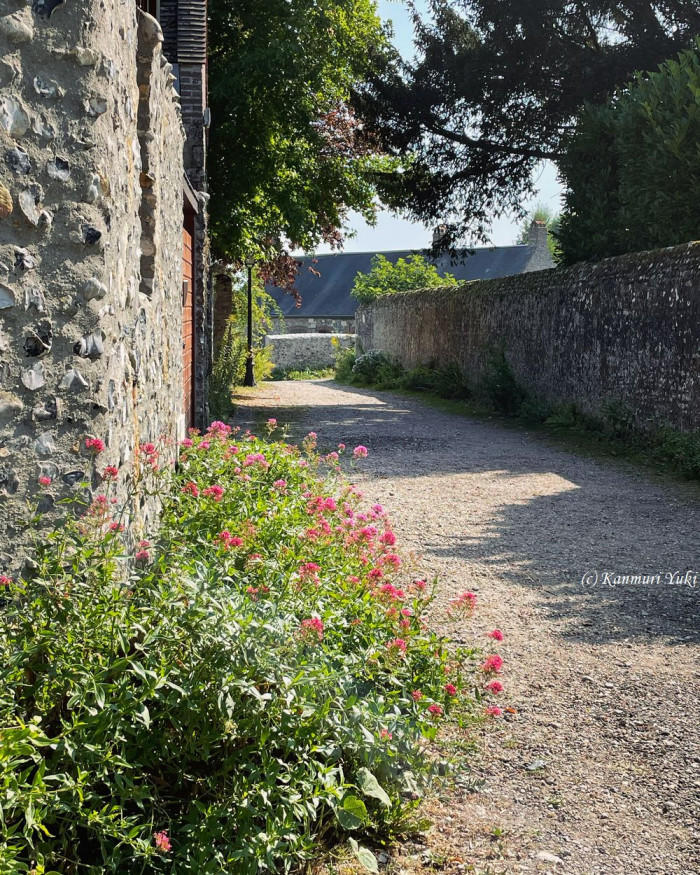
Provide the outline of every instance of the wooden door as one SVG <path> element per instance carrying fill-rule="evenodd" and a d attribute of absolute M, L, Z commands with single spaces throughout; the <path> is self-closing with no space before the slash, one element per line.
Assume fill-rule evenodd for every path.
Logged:
<path fill-rule="evenodd" d="M 194 305 L 195 301 L 194 286 L 194 259 L 193 234 L 186 226 L 183 230 L 183 316 L 182 320 L 183 336 L 183 371 L 184 393 L 184 409 L 187 427 L 191 427 L 194 423 L 194 386 L 195 320 Z"/>

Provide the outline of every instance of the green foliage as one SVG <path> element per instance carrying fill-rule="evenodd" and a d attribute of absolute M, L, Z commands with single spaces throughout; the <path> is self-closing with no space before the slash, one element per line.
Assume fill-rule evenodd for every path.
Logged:
<path fill-rule="evenodd" d="M 526 0 L 431 0 L 423 17 L 415 14 L 415 58 L 407 61 L 396 55 L 389 69 L 374 75 L 357 91 L 356 104 L 363 119 L 376 130 L 386 153 L 400 161 L 400 172 L 381 174 L 377 182 L 381 201 L 432 227 L 451 217 L 445 243 L 453 243 L 463 236 L 488 242 L 492 220 L 505 212 L 520 212 L 523 201 L 533 193 L 533 172 L 544 159 L 559 163 L 572 122 L 585 104 L 602 105 L 639 70 L 649 70 L 690 46 L 700 30 L 700 7 L 697 0 L 547 0 L 543 3 Z M 586 153 L 579 174 L 605 163 L 601 153 Z M 677 135 L 670 127 L 666 134 L 672 141 Z"/>
<path fill-rule="evenodd" d="M 672 245 L 697 239 L 700 234 L 700 204 L 696 195 L 700 185 L 700 153 L 696 145 L 700 139 L 700 43 L 698 39 L 696 47 L 661 65 L 658 72 L 638 75 L 632 83 L 603 107 L 588 107 L 581 115 L 561 165 L 562 175 L 567 187 L 561 225 L 556 233 L 565 263 Z"/>
<path fill-rule="evenodd" d="M 473 665 L 474 651 L 450 648 L 422 624 L 432 598 L 393 554 L 390 522 L 378 507 L 357 518 L 359 495 L 338 475 L 338 461 L 318 458 L 311 434 L 299 448 L 234 434 L 224 423 L 215 423 L 183 451 L 177 473 L 148 471 L 147 489 L 162 496 L 164 511 L 159 541 L 132 548 L 111 519 L 110 486 L 81 519 L 70 521 L 41 542 L 32 579 L 5 582 L 0 621 L 0 871 L 9 875 L 64 872 L 109 873 L 290 873 L 319 852 L 319 841 L 386 834 L 405 818 L 430 771 L 423 739 L 434 737 L 441 716 L 459 700 L 444 687 L 446 676 L 460 689 L 461 711 L 470 706 L 463 669 Z"/>
<path fill-rule="evenodd" d="M 350 347 L 339 351 L 336 357 L 335 368 L 335 375 L 336 379 L 342 382 L 350 382 L 352 372 L 356 359 L 356 351 Z"/>
<path fill-rule="evenodd" d="M 464 376 L 456 365 L 452 364 L 440 367 L 432 367 L 420 366 L 407 372 L 402 378 L 402 387 L 413 390 L 430 392 L 442 398 L 453 399 L 468 399 L 471 395 L 471 390 Z"/>
<path fill-rule="evenodd" d="M 289 380 L 300 380 L 298 381 L 328 378 L 334 376 L 335 371 L 333 367 L 321 368 L 310 368 L 300 369 L 292 367 L 286 368 L 274 367 L 270 375 L 269 379 L 274 381 Z"/>
<path fill-rule="evenodd" d="M 352 88 L 373 69 L 387 42 L 373 0 L 235 0 L 209 0 L 209 76 L 212 113 L 211 141 L 208 161 L 211 190 L 211 222 L 214 250 L 232 261 L 254 252 L 264 259 L 278 255 L 285 240 L 294 247 L 310 250 L 321 241 L 335 241 L 348 209 L 355 209 L 371 220 L 375 212 L 372 173 L 381 162 L 347 104 Z"/>
<path fill-rule="evenodd" d="M 209 382 L 209 404 L 213 415 L 224 419 L 232 412 L 232 395 L 236 387 L 243 384 L 247 353 L 247 278 L 233 285 L 232 294 L 233 311 L 227 322 L 225 331 L 214 358 L 214 363 Z M 258 276 L 254 275 L 252 300 L 253 306 L 253 368 L 256 382 L 267 379 L 272 373 L 274 365 L 271 359 L 273 352 L 270 347 L 263 347 L 264 336 L 270 332 L 275 318 L 282 315 L 274 298 L 267 293 Z"/>
<path fill-rule="evenodd" d="M 362 303 L 370 302 L 380 296 L 403 291 L 439 287 L 455 287 L 458 283 L 454 276 L 448 273 L 442 276 L 435 265 L 426 260 L 424 256 L 418 254 L 410 255 L 407 259 L 399 258 L 394 264 L 383 255 L 377 254 L 372 259 L 370 272 L 366 274 L 359 271 L 355 278 L 351 294 Z"/>
<path fill-rule="evenodd" d="M 527 393 L 517 382 L 504 353 L 500 351 L 491 357 L 481 383 L 481 391 L 491 406 L 496 412 L 509 416 L 517 416 Z"/>

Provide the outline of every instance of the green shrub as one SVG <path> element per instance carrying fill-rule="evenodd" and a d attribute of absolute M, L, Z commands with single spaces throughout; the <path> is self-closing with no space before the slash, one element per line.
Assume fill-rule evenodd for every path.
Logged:
<path fill-rule="evenodd" d="M 700 186 L 700 153 L 696 147 L 700 137 L 700 37 L 695 48 L 663 63 L 656 72 L 641 73 L 606 105 L 586 108 L 580 117 L 559 166 L 566 187 L 565 204 L 559 227 L 555 232 L 561 249 L 561 260 L 566 264 L 629 252 L 668 246 L 698 239 L 700 232 L 700 202 L 696 194 Z"/>
<path fill-rule="evenodd" d="M 365 385 L 374 384 L 378 383 L 381 374 L 385 380 L 395 367 L 386 355 L 382 352 L 378 350 L 371 350 L 370 352 L 357 356 L 352 367 L 351 376 L 352 382 Z"/>
<path fill-rule="evenodd" d="M 453 364 L 442 367 L 436 367 L 420 366 L 405 373 L 402 380 L 402 384 L 405 388 L 417 391 L 427 391 L 445 399 L 466 399 L 470 397 L 471 393 L 470 387 L 458 367 Z"/>
<path fill-rule="evenodd" d="M 347 383 L 351 381 L 352 371 L 356 358 L 356 353 L 354 349 L 348 348 L 339 351 L 336 357 L 335 364 L 335 377 L 338 381 Z"/>
<path fill-rule="evenodd" d="M 517 416 L 523 403 L 527 396 L 525 391 L 517 382 L 503 351 L 492 355 L 482 379 L 480 389 L 486 400 L 496 412 L 509 416 Z"/>
<path fill-rule="evenodd" d="M 314 435 L 299 448 L 232 433 L 223 423 L 213 423 L 207 435 L 187 440 L 176 477 L 150 473 L 145 488 L 163 493 L 164 513 L 158 542 L 126 546 L 107 486 L 84 516 L 53 533 L 39 548 L 31 580 L 3 581 L 5 598 L 0 620 L 0 869 L 4 873 L 226 873 L 291 872 L 318 853 L 320 841 L 385 834 L 404 821 L 429 770 L 423 738 L 433 738 L 443 713 L 471 708 L 463 668 L 472 664 L 473 650 L 447 650 L 447 642 L 426 630 L 422 621 L 431 599 L 394 552 L 392 527 L 380 506 L 359 513 L 359 494 L 339 477 L 333 454 L 324 462 L 314 453 Z"/>

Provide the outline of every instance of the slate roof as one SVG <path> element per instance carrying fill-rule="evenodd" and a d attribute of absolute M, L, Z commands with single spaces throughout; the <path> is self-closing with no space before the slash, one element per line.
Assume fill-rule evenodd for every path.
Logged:
<path fill-rule="evenodd" d="M 315 261 L 308 257 L 300 257 L 301 264 L 296 283 L 302 297 L 302 306 L 297 309 L 293 297 L 274 286 L 268 285 L 267 290 L 275 299 L 286 317 L 322 318 L 327 317 L 354 317 L 358 303 L 350 294 L 355 275 L 359 272 L 367 273 L 370 269 L 372 257 L 377 253 L 338 253 L 316 256 Z M 433 260 L 441 274 L 450 272 L 460 281 L 501 277 L 525 272 L 542 267 L 541 262 L 533 266 L 536 247 L 530 244 L 465 250 L 461 258 L 453 263 L 448 254 Z M 414 254 L 415 250 L 398 250 L 380 253 L 393 263 Z M 309 270 L 309 265 L 321 275 L 317 276 Z"/>

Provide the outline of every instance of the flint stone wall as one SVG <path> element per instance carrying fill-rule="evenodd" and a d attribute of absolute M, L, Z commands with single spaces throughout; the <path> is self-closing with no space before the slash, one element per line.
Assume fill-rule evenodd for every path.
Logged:
<path fill-rule="evenodd" d="M 465 284 L 457 289 L 426 290 L 386 296 L 357 310 L 358 347 L 363 351 L 380 350 L 409 368 L 422 364 L 457 365 L 472 384 L 478 385 L 494 352 L 502 350 L 518 382 L 535 396 L 553 402 L 574 402 L 589 413 L 598 414 L 606 401 L 620 402 L 632 413 L 637 427 L 645 431 L 664 424 L 686 432 L 700 428 L 700 242 L 662 250 L 626 255 L 596 263 Z"/>
<path fill-rule="evenodd" d="M 58 501 L 74 494 L 86 480 L 92 493 L 101 491 L 101 471 L 107 464 L 120 467 L 119 491 L 122 498 L 136 466 L 139 443 L 166 440 L 161 461 L 172 461 L 184 426 L 182 407 L 182 123 L 170 68 L 161 52 L 162 35 L 156 20 L 136 12 L 134 0 L 31 0 L 1 0 L 0 17 L 0 570 L 17 565 L 29 536 L 24 525 L 28 501 L 45 513 L 44 524 L 56 523 Z M 135 538 L 156 516 L 157 506 L 137 497 L 129 509 Z M 85 448 L 86 437 L 102 438 L 107 448 L 97 457 Z M 38 485 L 40 475 L 52 479 L 49 486 Z"/>
<path fill-rule="evenodd" d="M 272 346 L 272 360 L 276 367 L 283 369 L 321 369 L 333 366 L 338 352 L 344 348 L 352 348 L 355 344 L 355 334 L 329 334 L 307 333 L 301 334 L 267 335 L 265 339 L 265 347 Z"/>

